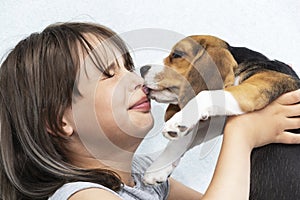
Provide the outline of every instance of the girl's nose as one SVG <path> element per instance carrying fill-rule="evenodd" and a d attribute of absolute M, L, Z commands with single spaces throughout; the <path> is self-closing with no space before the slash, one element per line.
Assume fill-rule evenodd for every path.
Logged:
<path fill-rule="evenodd" d="M 145 90 L 143 89 L 144 83 L 144 79 L 135 73 L 131 72 L 130 71 L 131 79 L 131 83 L 129 84 L 133 84 L 133 87 L 131 87 L 135 90 L 137 89 L 141 89 Z"/>

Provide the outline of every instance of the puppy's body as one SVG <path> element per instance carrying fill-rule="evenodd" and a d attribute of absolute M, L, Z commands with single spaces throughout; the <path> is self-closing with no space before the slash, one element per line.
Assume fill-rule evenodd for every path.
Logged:
<path fill-rule="evenodd" d="M 216 116 L 240 114 L 260 109 L 264 107 L 282 94 L 300 88 L 300 83 L 298 77 L 291 67 L 279 61 L 273 61 L 259 53 L 243 47 L 232 47 L 222 40 L 212 36 L 190 36 L 177 43 L 173 48 L 171 53 L 164 61 L 164 68 L 152 72 L 149 66 L 141 70 L 147 86 L 151 89 L 150 96 L 159 102 L 170 103 L 165 117 L 167 121 L 163 132 L 165 136 L 172 140 L 182 137 L 191 132 L 196 135 L 193 144 L 201 143 L 204 137 L 203 126 L 195 127 L 199 121 L 208 119 L 213 120 Z M 271 144 L 254 150 L 252 154 L 251 179 L 251 186 L 250 199 L 300 199 L 300 145 Z M 145 178 L 150 183 L 161 181 L 167 177 L 174 167 L 172 166 L 162 179 L 161 174 L 157 180 L 154 173 L 147 172 Z M 173 147 L 177 145 L 171 144 L 158 160 L 165 160 L 161 157 L 168 157 Z M 153 166 L 159 165 L 155 161 Z M 176 148 L 182 148 L 178 144 Z"/>
<path fill-rule="evenodd" d="M 279 200 L 300 199 L 300 145 L 271 144 L 253 150 L 251 157 L 251 174 L 250 199 L 257 200 L 270 200 L 275 199 Z M 269 87 L 259 90 L 264 99 L 265 98 L 268 103 L 272 101 L 280 95 L 286 92 L 300 88 L 298 77 L 291 67 L 279 61 L 271 61 L 262 55 L 245 48 L 230 48 L 232 54 L 239 65 L 236 71 L 236 76 L 243 75 L 243 79 L 248 79 L 255 74 L 260 74 L 260 76 L 266 80 L 265 84 L 273 83 Z M 255 80 L 257 83 L 262 84 L 259 80 Z M 255 111 L 260 106 L 254 108 Z M 294 132 L 298 132 L 300 130 L 294 130 Z M 265 106 L 264 102 L 261 107 Z"/>

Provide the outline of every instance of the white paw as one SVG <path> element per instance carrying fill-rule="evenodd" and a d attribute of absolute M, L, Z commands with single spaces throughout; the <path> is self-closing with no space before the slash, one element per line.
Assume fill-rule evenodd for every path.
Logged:
<path fill-rule="evenodd" d="M 195 124 L 193 124 L 183 123 L 182 120 L 178 120 L 178 122 L 176 119 L 172 119 L 172 120 L 167 121 L 162 132 L 164 136 L 165 137 L 170 140 L 175 140 L 180 138 L 184 136 L 193 128 Z"/>
<path fill-rule="evenodd" d="M 197 113 L 188 107 L 185 107 L 183 110 L 177 113 L 170 119 L 166 122 L 162 131 L 163 135 L 170 140 L 175 140 L 180 138 L 188 134 L 195 126 L 199 121 L 200 120 L 207 120 L 209 117 L 209 112 L 207 111 L 202 111 L 202 112 L 197 114 Z"/>
<path fill-rule="evenodd" d="M 173 171 L 175 167 L 176 166 L 170 165 L 165 168 L 161 170 L 153 172 L 148 172 L 147 170 L 143 178 L 144 183 L 148 184 L 149 185 L 154 185 L 159 184 L 166 181 Z"/>

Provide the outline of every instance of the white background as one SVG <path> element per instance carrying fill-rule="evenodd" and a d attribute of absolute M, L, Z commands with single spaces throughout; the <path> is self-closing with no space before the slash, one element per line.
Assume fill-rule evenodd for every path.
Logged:
<path fill-rule="evenodd" d="M 205 0 L 190 0 L 186 1 L 170 0 L 153 0 L 149 1 L 135 0 L 83 0 L 79 1 L 69 0 L 0 0 L 0 25 L 1 29 L 0 40 L 0 52 L 1 58 L 21 39 L 36 31 L 40 31 L 48 25 L 55 22 L 74 21 L 89 21 L 99 23 L 107 26 L 119 33 L 145 28 L 155 28 L 171 30 L 183 35 L 200 34 L 208 34 L 220 37 L 233 46 L 244 46 L 263 53 L 267 56 L 291 64 L 298 74 L 300 70 L 300 0 L 254 0 L 250 1 L 234 0 Z M 202 192 L 206 189 L 213 171 L 221 140 L 217 139 L 217 144 L 207 156 L 199 156 L 200 148 L 196 148 L 185 156 L 179 167 L 175 172 L 174 177 L 182 181 L 186 184 Z M 146 54 L 140 56 L 134 55 L 138 65 L 163 58 L 154 53 L 152 57 Z M 159 111 L 154 113 L 157 117 L 158 124 L 162 120 L 160 114 L 164 107 L 160 105 L 153 105 Z M 157 142 L 152 143 L 141 150 L 151 152 Z"/>

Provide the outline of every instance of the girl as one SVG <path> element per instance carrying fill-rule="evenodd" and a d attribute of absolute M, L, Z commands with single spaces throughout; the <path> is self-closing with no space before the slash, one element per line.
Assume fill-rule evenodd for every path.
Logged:
<path fill-rule="evenodd" d="M 0 136 L 1 146 L 0 169 L 1 199 L 9 200 L 20 199 L 57 199 L 61 200 L 124 199 L 200 199 L 202 194 L 184 186 L 173 179 L 156 186 L 146 186 L 141 180 L 143 172 L 152 161 L 147 158 L 133 158 L 136 150 L 143 138 L 152 127 L 153 123 L 147 91 L 143 86 L 143 80 L 133 72 L 134 68 L 132 60 L 124 43 L 113 31 L 100 25 L 85 23 L 63 23 L 49 26 L 42 33 L 35 33 L 18 43 L 4 61 L 0 69 L 0 119 L 1 129 Z M 249 190 L 250 153 L 253 148 L 273 142 L 300 143 L 300 137 L 283 131 L 300 127 L 300 119 L 288 117 L 300 115 L 300 106 L 294 104 L 300 101 L 300 90 L 282 96 L 263 110 L 230 119 L 225 128 L 221 153 L 213 179 L 202 199 L 247 199 Z M 239 162 L 239 166 L 233 165 L 235 159 Z M 260 132 L 265 132 L 262 137 Z M 263 121 L 263 124 L 256 124 Z"/>

